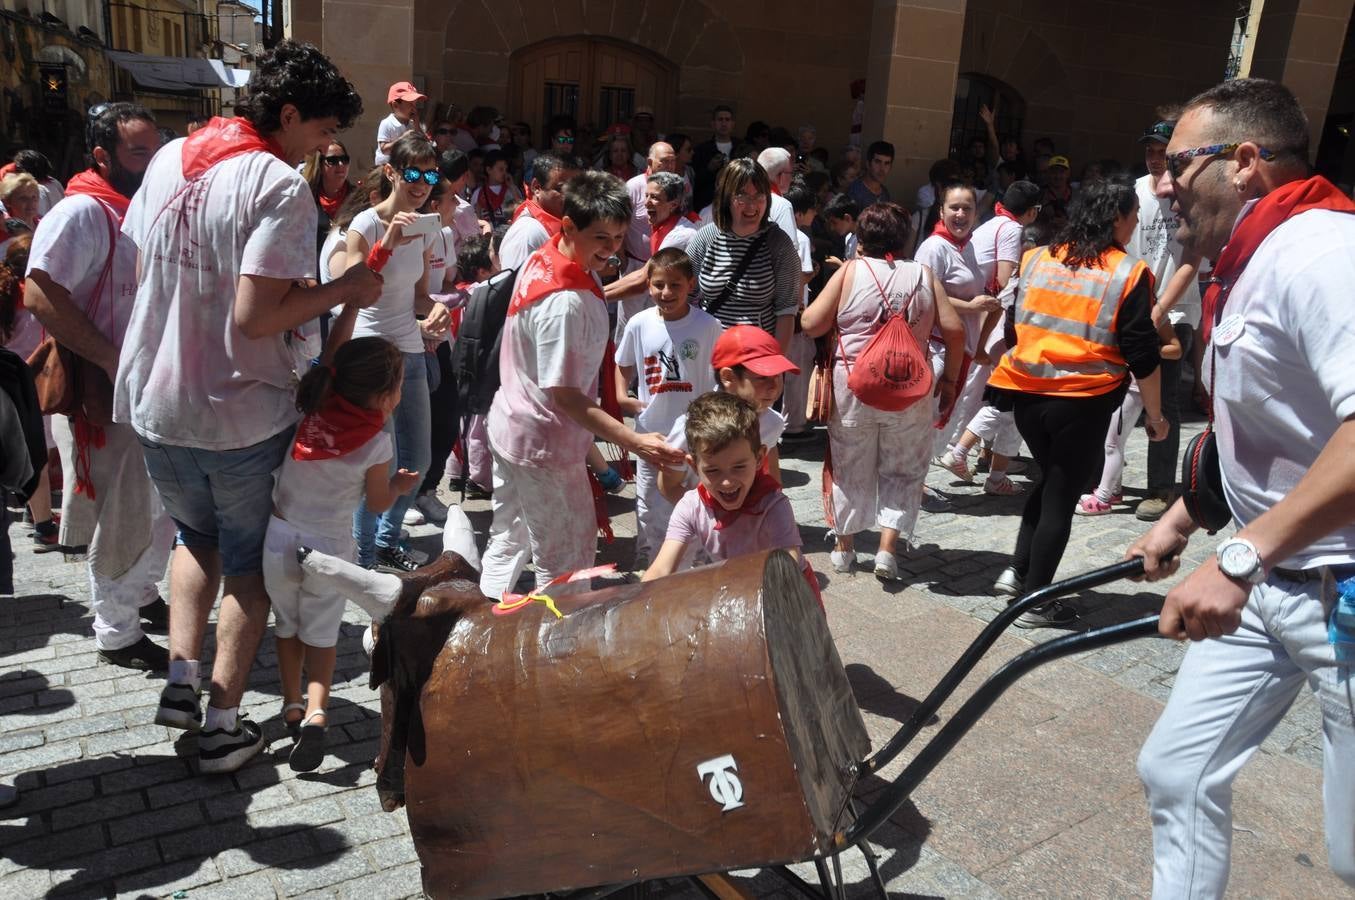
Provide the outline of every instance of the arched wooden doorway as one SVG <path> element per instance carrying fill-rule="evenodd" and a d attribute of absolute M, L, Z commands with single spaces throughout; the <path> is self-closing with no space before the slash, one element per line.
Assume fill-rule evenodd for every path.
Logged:
<path fill-rule="evenodd" d="M 951 155 L 960 154 L 971 139 L 986 137 L 986 126 L 979 115 L 981 105 L 996 110 L 995 128 L 1000 138 L 1013 137 L 1020 141 L 1023 135 L 1026 106 L 1024 99 L 1013 87 L 993 77 L 977 72 L 961 73 L 957 80 L 951 130 Z"/>
<path fill-rule="evenodd" d="M 653 108 L 656 123 L 669 123 L 677 85 L 676 66 L 638 45 L 603 38 L 574 37 L 545 41 L 516 51 L 511 57 L 508 106 L 533 127 L 535 135 L 543 135 L 546 122 L 554 115 L 567 114 L 599 133 L 614 123 L 629 121 L 634 110 L 642 106 Z"/>

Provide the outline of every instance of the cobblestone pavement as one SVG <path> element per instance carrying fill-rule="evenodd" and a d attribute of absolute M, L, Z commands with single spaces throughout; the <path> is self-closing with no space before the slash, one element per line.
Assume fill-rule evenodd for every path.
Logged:
<path fill-rule="evenodd" d="M 83 567 L 54 554 L 35 556 L 24 545 L 26 528 L 15 524 L 18 597 L 0 599 L 0 777 L 20 786 L 20 802 L 0 815 L 0 898 L 38 897 L 46 894 L 217 897 L 289 896 L 400 897 L 420 892 L 419 869 L 404 815 L 380 812 L 370 769 L 381 725 L 360 642 L 364 616 L 353 606 L 342 633 L 331 710 L 330 755 L 318 772 L 298 777 L 286 766 L 276 661 L 270 636 L 258 658 L 243 708 L 263 725 L 275 749 L 231 776 L 197 777 L 190 766 L 195 738 L 151 724 L 161 681 L 96 661 Z M 1003 699 L 874 840 L 892 896 L 1134 896 L 1147 894 L 1151 863 L 1147 815 L 1133 767 L 1135 753 L 1169 691 L 1183 648 L 1164 640 L 1142 640 L 1056 663 L 1029 677 Z M 829 578 L 825 593 L 830 623 L 877 748 L 1000 606 L 988 589 L 1014 543 L 1021 498 L 991 498 L 933 468 L 928 482 L 953 498 L 953 512 L 923 515 L 900 583 L 883 587 L 867 573 Z M 1234 896 L 1339 896 L 1344 889 L 1326 869 L 1321 833 L 1320 718 L 1305 692 L 1239 780 Z M 829 572 L 818 486 L 822 441 L 785 450 L 784 475 L 817 571 Z M 1071 574 L 1117 560 L 1128 542 L 1146 527 L 1126 511 L 1076 522 L 1062 574 Z M 1163 590 L 1125 583 L 1076 600 L 1093 625 L 1154 610 Z M 629 561 L 632 502 L 615 498 L 620 536 L 604 555 Z M 746 889 L 766 898 L 786 894 L 784 883 L 764 872 L 739 874 Z M 867 896 L 866 869 L 857 853 L 843 859 L 851 896 Z M 1141 484 L 1145 452 L 1141 431 L 1131 445 L 1127 484 Z M 1029 646 L 1030 632 L 1002 638 L 992 656 L 1001 659 Z M 416 548 L 440 546 L 435 528 L 414 528 Z M 467 504 L 477 529 L 488 527 L 488 504 Z M 1198 539 L 1187 554 L 1194 563 L 1212 551 L 1213 539 Z M 656 885 L 650 893 L 686 896 L 687 888 Z M 884 783 L 861 786 L 868 797 Z"/>

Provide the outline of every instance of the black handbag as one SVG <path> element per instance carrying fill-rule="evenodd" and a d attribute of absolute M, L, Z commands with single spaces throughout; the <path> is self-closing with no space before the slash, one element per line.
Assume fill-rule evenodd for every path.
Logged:
<path fill-rule="evenodd" d="M 1194 523 L 1212 535 L 1229 524 L 1233 517 L 1225 497 L 1216 437 L 1213 428 L 1213 390 L 1216 379 L 1216 353 L 1211 339 L 1208 424 L 1205 430 L 1190 441 L 1183 456 L 1181 470 L 1182 498 L 1186 511 Z"/>

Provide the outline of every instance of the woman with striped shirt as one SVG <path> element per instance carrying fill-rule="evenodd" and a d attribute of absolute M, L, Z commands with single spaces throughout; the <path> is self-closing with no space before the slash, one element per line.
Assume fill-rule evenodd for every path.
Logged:
<path fill-rule="evenodd" d="M 737 159 L 727 163 L 719 175 L 713 207 L 713 223 L 704 227 L 691 239 L 687 249 L 697 274 L 697 288 L 703 307 L 726 327 L 737 324 L 755 324 L 776 338 L 784 353 L 793 335 L 795 315 L 798 309 L 801 272 L 799 254 L 788 235 L 769 219 L 771 185 L 765 170 L 753 159 Z"/>

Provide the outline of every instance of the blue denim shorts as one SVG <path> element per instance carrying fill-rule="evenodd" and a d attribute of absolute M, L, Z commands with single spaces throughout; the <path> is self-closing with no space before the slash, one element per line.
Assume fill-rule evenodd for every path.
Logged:
<path fill-rule="evenodd" d="M 261 575 L 263 545 L 271 513 L 275 471 L 279 469 L 291 444 L 294 430 L 288 429 L 248 448 L 218 451 L 159 444 L 140 438 L 148 472 L 166 509 L 178 527 L 177 544 L 193 548 L 216 549 L 220 553 L 223 576 Z"/>

